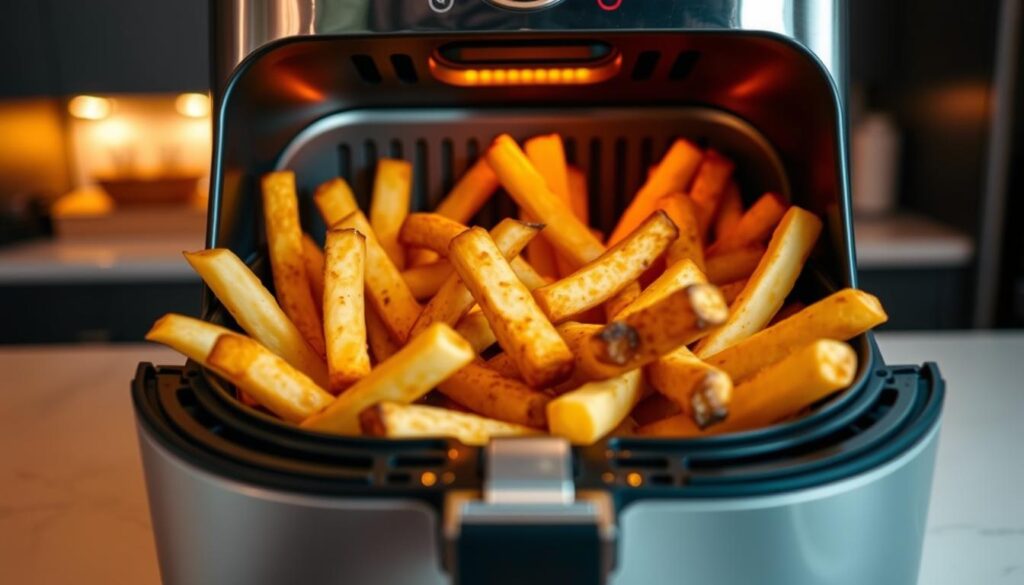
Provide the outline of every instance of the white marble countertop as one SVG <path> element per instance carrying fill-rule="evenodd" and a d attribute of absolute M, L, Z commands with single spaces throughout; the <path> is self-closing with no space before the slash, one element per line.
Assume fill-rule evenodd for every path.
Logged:
<path fill-rule="evenodd" d="M 105 585 L 110 583 L 155 584 L 159 581 L 127 386 L 138 361 L 177 364 L 184 360 L 164 348 L 128 345 L 0 348 L 0 370 L 5 374 L 0 396 L 0 554 L 0 583 Z M 923 585 L 1024 584 L 1024 424 L 1024 332 L 1003 334 L 973 333 L 887 334 L 879 338 L 888 363 L 939 361 L 948 389 L 920 580 Z"/>

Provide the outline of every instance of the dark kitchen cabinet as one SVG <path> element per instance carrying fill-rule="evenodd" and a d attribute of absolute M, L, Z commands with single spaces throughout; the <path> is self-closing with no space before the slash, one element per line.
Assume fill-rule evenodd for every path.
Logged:
<path fill-rule="evenodd" d="M 145 93 L 207 90 L 209 85 L 208 0 L 4 0 L 0 25 L 0 69 L 5 79 L 0 85 L 0 98 L 38 95 L 66 95 L 84 93 Z"/>

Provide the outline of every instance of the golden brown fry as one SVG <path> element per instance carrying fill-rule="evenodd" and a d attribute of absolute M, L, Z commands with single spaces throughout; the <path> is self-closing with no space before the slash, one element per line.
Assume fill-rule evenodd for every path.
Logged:
<path fill-rule="evenodd" d="M 173 349 L 204 366 L 208 366 L 207 359 L 218 337 L 225 334 L 234 334 L 231 330 L 202 320 L 173 313 L 169 313 L 158 319 L 147 333 L 145 339 L 149 341 L 160 343 Z"/>
<path fill-rule="evenodd" d="M 547 421 L 545 407 L 552 397 L 544 392 L 531 388 L 521 381 L 503 376 L 497 372 L 485 366 L 481 360 L 476 360 L 452 375 L 438 386 L 439 391 L 474 412 L 489 418 L 536 428 L 545 428 Z"/>
<path fill-rule="evenodd" d="M 773 235 L 769 246 L 745 288 L 736 299 L 727 322 L 700 342 L 695 352 L 701 358 L 713 355 L 761 330 L 780 308 L 792 289 L 819 236 L 822 226 L 821 222 L 814 214 L 794 206 L 786 214 Z"/>
<path fill-rule="evenodd" d="M 700 166 L 703 155 L 700 149 L 687 140 L 677 139 L 660 162 L 650 174 L 647 179 L 623 214 L 617 226 L 608 239 L 607 244 L 614 245 L 630 233 L 657 208 L 658 199 L 667 194 L 684 191 Z"/>
<path fill-rule="evenodd" d="M 413 324 L 419 316 L 421 308 L 398 269 L 388 256 L 378 241 L 376 234 L 363 214 L 357 211 L 342 219 L 333 227 L 342 229 L 351 228 L 362 233 L 366 239 L 366 255 L 365 274 L 366 296 L 381 318 L 395 340 L 402 343 L 407 339 Z"/>
<path fill-rule="evenodd" d="M 507 353 L 501 352 L 486 361 L 486 366 L 490 368 L 505 377 L 518 380 L 522 379 L 521 375 L 511 358 Z"/>
<path fill-rule="evenodd" d="M 647 367 L 645 371 L 649 383 L 661 393 L 670 398 L 702 428 L 723 420 L 728 414 L 732 396 L 733 382 L 725 372 L 707 364 L 698 358 L 684 345 L 661 357 Z"/>
<path fill-rule="evenodd" d="M 670 417 L 681 414 L 682 410 L 678 404 L 659 392 L 656 392 L 642 399 L 634 408 L 631 413 L 631 417 L 636 421 L 637 425 L 641 428 L 654 422 Z M 695 425 L 688 413 L 681 416 L 690 421 L 690 425 Z"/>
<path fill-rule="evenodd" d="M 821 338 L 848 340 L 885 322 L 888 317 L 876 296 L 860 290 L 847 288 L 836 292 L 793 315 L 721 351 L 707 357 L 708 363 L 725 371 L 737 382 L 745 380 L 771 364 L 780 361 L 795 348 Z"/>
<path fill-rule="evenodd" d="M 217 339 L 208 357 L 211 367 L 263 406 L 284 420 L 291 422 L 298 422 L 322 409 L 332 402 L 333 397 L 305 375 L 252 339 L 238 334 L 224 334 Z"/>
<path fill-rule="evenodd" d="M 779 195 L 772 193 L 767 193 L 757 200 L 743 215 L 737 224 L 731 230 L 720 235 L 714 245 L 709 248 L 709 254 L 715 255 L 739 249 L 749 245 L 762 243 L 769 237 L 787 210 L 788 205 Z"/>
<path fill-rule="evenodd" d="M 665 256 L 666 264 L 671 265 L 685 259 L 693 261 L 702 272 L 705 268 L 705 258 L 703 246 L 703 240 L 697 220 L 694 206 L 690 198 L 681 193 L 673 193 L 658 200 L 659 208 L 665 211 L 677 226 L 679 234 L 669 247 Z"/>
<path fill-rule="evenodd" d="M 702 239 L 706 237 L 709 228 L 718 210 L 719 205 L 734 170 L 733 162 L 716 151 L 710 149 L 705 152 L 701 166 L 695 178 L 689 194 L 694 204 Z"/>
<path fill-rule="evenodd" d="M 573 209 L 569 186 L 568 172 L 561 135 L 549 134 L 530 138 L 524 144 L 524 150 L 529 160 L 544 180 L 551 192 L 571 210 Z M 545 246 L 547 239 L 543 232 L 540 238 L 533 240 L 528 247 L 528 258 L 537 259 L 546 254 L 553 258 L 557 272 L 548 276 L 565 276 L 572 272 L 573 265 L 571 261 L 554 252 L 554 247 L 549 244 Z M 536 221 L 527 214 L 523 221 Z M 542 268 L 549 268 L 542 262 Z"/>
<path fill-rule="evenodd" d="M 325 259 L 324 252 L 316 242 L 307 234 L 303 233 L 302 237 L 303 259 L 311 293 L 315 304 L 318 310 L 318 314 L 322 315 L 324 283 L 324 273 Z"/>
<path fill-rule="evenodd" d="M 570 374 L 574 358 L 565 343 L 533 299 L 528 289 L 518 280 L 507 261 L 486 231 L 480 228 L 473 228 L 452 240 L 449 259 L 487 318 L 501 346 L 512 357 L 527 383 L 534 387 L 544 387 L 556 383 Z"/>
<path fill-rule="evenodd" d="M 416 266 L 402 271 L 401 275 L 414 297 L 419 301 L 428 300 L 435 295 L 454 272 L 454 270 L 448 262 L 443 259 L 433 263 Z"/>
<path fill-rule="evenodd" d="M 595 259 L 604 252 L 604 247 L 593 235 L 586 226 L 575 217 L 570 208 L 548 189 L 544 180 L 512 138 L 506 134 L 498 137 L 488 151 L 487 159 L 503 186 L 517 204 L 539 220 L 552 228 L 547 237 L 559 253 L 572 262 L 574 266 L 581 266 Z M 539 270 L 539 266 L 531 262 Z"/>
<path fill-rule="evenodd" d="M 486 418 L 469 413 L 459 412 L 433 406 L 405 404 L 393 402 L 381 402 L 366 409 L 358 416 L 363 433 L 369 436 L 401 439 L 435 437 L 450 437 L 470 446 L 485 446 L 493 437 L 526 436 L 538 434 L 537 430 L 523 426 Z"/>
<path fill-rule="evenodd" d="M 613 316 L 613 320 L 622 320 L 639 311 L 647 308 L 654 304 L 663 300 L 675 292 L 693 284 L 708 283 L 705 275 L 699 270 L 694 262 L 690 260 L 683 260 L 668 267 L 660 276 L 638 295 L 636 299 Z"/>
<path fill-rule="evenodd" d="M 727 284 L 719 285 L 720 290 L 727 303 L 732 304 L 746 285 L 748 281 L 747 279 L 742 279 Z"/>
<path fill-rule="evenodd" d="M 477 354 L 481 353 L 493 345 L 497 340 L 493 331 L 485 315 L 478 309 L 469 312 L 459 320 L 455 328 L 458 333 L 469 342 Z"/>
<path fill-rule="evenodd" d="M 244 331 L 273 352 L 310 377 L 316 383 L 325 389 L 328 384 L 327 367 L 322 358 L 314 353 L 292 321 L 287 317 L 275 299 L 245 264 L 232 251 L 225 249 L 211 249 L 190 253 L 184 253 L 185 258 Z"/>
<path fill-rule="evenodd" d="M 728 316 L 728 308 L 716 286 L 705 284 L 693 284 L 619 321 L 613 321 L 583 342 L 576 353 L 576 371 L 588 379 L 605 379 L 645 365 L 683 345 L 690 343 L 725 321 Z"/>
<path fill-rule="evenodd" d="M 402 346 L 392 337 L 383 321 L 377 314 L 375 309 L 371 306 L 365 306 L 365 323 L 368 343 L 374 359 L 374 364 L 380 364 L 396 353 Z"/>
<path fill-rule="evenodd" d="M 322 324 L 311 292 L 303 258 L 302 235 L 298 212 L 298 206 L 294 174 L 290 171 L 280 171 L 266 174 L 262 180 L 263 206 L 269 255 L 277 299 L 285 313 L 295 325 L 311 348 L 321 356 L 325 355 Z"/>
<path fill-rule="evenodd" d="M 313 197 L 323 219 L 328 228 L 353 212 L 360 209 L 348 183 L 343 178 L 334 178 L 320 185 L 316 190 Z"/>
<path fill-rule="evenodd" d="M 465 315 L 475 302 L 473 296 L 462 282 L 458 275 L 453 273 L 441 287 L 419 316 L 412 330 L 414 335 L 434 322 L 443 322 L 453 326 Z M 506 259 L 516 257 L 529 241 L 534 238 L 542 226 L 524 223 L 516 220 L 506 218 L 491 230 L 491 236 L 498 248 Z"/>
<path fill-rule="evenodd" d="M 762 245 L 753 245 L 747 247 L 707 258 L 705 262 L 706 274 L 712 283 L 721 284 L 747 279 L 754 271 L 766 252 L 766 248 Z"/>
<path fill-rule="evenodd" d="M 727 186 L 720 203 L 718 213 L 715 219 L 715 229 L 716 239 L 732 230 L 734 226 L 738 223 L 744 212 L 743 204 L 739 189 L 735 181 L 730 181 Z"/>
<path fill-rule="evenodd" d="M 635 231 L 592 262 L 582 267 L 571 275 L 535 291 L 534 298 L 551 321 L 556 323 L 599 305 L 617 294 L 634 281 L 661 255 L 678 235 L 675 225 L 663 211 L 656 211 L 650 218 L 638 227 Z"/>
<path fill-rule="evenodd" d="M 447 256 L 450 240 L 467 229 L 466 225 L 435 213 L 409 213 L 402 225 L 399 235 L 399 242 L 407 246 L 421 248 L 433 251 L 442 256 Z"/>
<path fill-rule="evenodd" d="M 518 278 L 531 292 L 539 288 L 547 285 L 551 283 L 536 271 L 532 265 L 531 265 L 520 256 L 510 259 L 510 265 Z"/>
<path fill-rule="evenodd" d="M 628 416 L 630 411 L 639 399 L 642 385 L 642 374 L 638 368 L 609 379 L 588 383 L 549 402 L 547 406 L 547 416 L 550 432 L 555 435 L 567 438 L 575 445 L 591 445 L 614 429 Z"/>
<path fill-rule="evenodd" d="M 710 427 L 701 433 L 692 422 L 673 417 L 638 429 L 638 434 L 648 436 L 703 436 L 748 430 L 768 425 L 794 414 L 840 389 L 847 387 L 853 380 L 857 367 L 856 353 L 847 345 L 837 341 L 822 339 L 800 347 L 780 361 L 769 366 L 750 379 L 735 386 L 729 417 L 724 421 Z"/>
<path fill-rule="evenodd" d="M 486 159 L 482 157 L 473 164 L 461 177 L 450 192 L 435 209 L 435 213 L 447 217 L 465 225 L 477 213 L 497 189 L 499 185 L 498 178 L 490 167 Z"/>
<path fill-rule="evenodd" d="M 438 323 L 410 340 L 407 345 L 341 394 L 323 411 L 304 420 L 300 426 L 314 430 L 343 434 L 354 434 L 359 432 L 358 416 L 366 408 L 378 402 L 389 401 L 408 403 L 420 398 L 441 382 L 473 360 L 475 354 L 469 344 L 447 325 Z"/>
<path fill-rule="evenodd" d="M 575 216 L 585 225 L 589 224 L 589 200 L 587 178 L 584 172 L 580 168 L 570 165 L 568 168 L 568 172 L 570 203 L 571 208 Z"/>
<path fill-rule="evenodd" d="M 324 302 L 324 331 L 327 348 L 327 358 L 330 380 L 329 390 L 335 395 L 370 372 L 370 364 L 367 343 L 364 295 L 365 236 L 352 229 L 331 229 L 326 234 L 326 270 Z"/>
<path fill-rule="evenodd" d="M 408 161 L 393 159 L 379 159 L 377 165 L 369 216 L 370 223 L 381 246 L 398 269 L 405 268 L 405 250 L 397 239 L 400 229 L 409 211 L 410 203 L 412 166 Z"/>

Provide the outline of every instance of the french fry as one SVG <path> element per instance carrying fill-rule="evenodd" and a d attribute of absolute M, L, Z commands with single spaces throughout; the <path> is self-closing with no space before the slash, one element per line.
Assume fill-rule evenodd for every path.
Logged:
<path fill-rule="evenodd" d="M 487 232 L 480 228 L 472 228 L 452 240 L 449 259 L 487 318 L 502 348 L 512 357 L 526 382 L 532 387 L 546 387 L 568 376 L 572 370 L 573 357 L 565 343 L 533 299 L 529 291 L 517 278 L 503 255 Z"/>
<path fill-rule="evenodd" d="M 658 202 L 659 208 L 665 211 L 677 226 L 679 234 L 669 247 L 665 257 L 666 265 L 671 265 L 685 259 L 693 261 L 702 272 L 705 268 L 705 258 L 703 246 L 703 240 L 695 213 L 695 208 L 690 198 L 681 193 L 675 193 L 662 197 Z"/>
<path fill-rule="evenodd" d="M 419 398 L 474 359 L 475 354 L 469 344 L 447 325 L 438 323 L 412 339 L 400 350 L 342 393 L 322 411 L 302 421 L 301 426 L 313 430 L 342 434 L 355 434 L 359 432 L 358 416 L 366 408 L 382 401 L 409 403 Z"/>
<path fill-rule="evenodd" d="M 401 272 L 401 276 L 417 301 L 430 300 L 455 271 L 447 261 L 440 260 L 435 262 L 412 267 Z"/>
<path fill-rule="evenodd" d="M 822 223 L 814 214 L 794 206 L 787 212 L 774 233 L 768 248 L 746 286 L 734 302 L 728 321 L 701 341 L 694 353 L 703 358 L 713 355 L 761 330 L 780 308 L 792 289 L 822 229 Z"/>
<path fill-rule="evenodd" d="M 325 223 L 328 228 L 355 211 L 360 209 L 348 183 L 343 178 L 334 178 L 318 186 L 313 197 L 315 203 Z"/>
<path fill-rule="evenodd" d="M 735 386 L 729 417 L 701 432 L 689 417 L 673 417 L 639 428 L 638 434 L 646 436 L 697 436 L 714 435 L 753 429 L 771 424 L 789 416 L 847 386 L 853 381 L 857 367 L 856 353 L 847 345 L 837 341 L 822 339 L 800 347 L 780 361 L 769 366 L 750 379 Z"/>
<path fill-rule="evenodd" d="M 311 349 L 295 325 L 285 314 L 274 298 L 247 266 L 231 250 L 217 248 L 183 254 L 186 259 L 243 330 L 274 353 L 311 378 L 315 383 L 323 388 L 328 386 L 327 368 L 324 360 Z"/>
<path fill-rule="evenodd" d="M 483 361 L 478 359 L 453 374 L 437 387 L 440 392 L 474 412 L 489 418 L 536 428 L 545 428 L 547 421 L 545 407 L 552 397 L 541 391 L 531 388 L 521 381 L 503 376 L 485 365 Z"/>
<path fill-rule="evenodd" d="M 709 253 L 713 255 L 735 250 L 754 244 L 762 243 L 769 237 L 787 210 L 788 205 L 779 195 L 772 193 L 767 193 L 757 200 L 743 215 L 733 229 L 720 235 L 717 241 L 709 249 Z"/>
<path fill-rule="evenodd" d="M 434 252 L 442 256 L 447 256 L 450 240 L 467 229 L 466 225 L 435 213 L 411 213 L 405 219 L 399 233 L 399 242 L 407 246 L 426 249 Z"/>
<path fill-rule="evenodd" d="M 679 405 L 683 411 L 689 414 L 700 428 L 704 428 L 722 420 L 728 415 L 730 402 L 732 397 L 733 382 L 726 373 L 700 360 L 683 345 L 670 353 L 659 358 L 645 369 L 649 384 Z"/>
<path fill-rule="evenodd" d="M 218 338 L 208 356 L 209 363 L 213 370 L 220 374 L 263 406 L 284 420 L 295 423 L 319 411 L 332 402 L 333 397 L 304 374 L 252 339 L 238 334 L 225 334 Z"/>
<path fill-rule="evenodd" d="M 610 321 L 620 321 L 663 300 L 673 293 L 693 284 L 707 283 L 707 279 L 692 260 L 683 260 L 668 267 L 662 275 L 641 292 L 634 301 L 616 313 Z"/>
<path fill-rule="evenodd" d="M 521 375 L 511 358 L 507 353 L 501 352 L 486 361 L 486 366 L 507 378 L 522 380 Z"/>
<path fill-rule="evenodd" d="M 534 298 L 551 321 L 556 323 L 599 305 L 617 294 L 642 274 L 668 247 L 677 238 L 678 232 L 671 219 L 663 211 L 657 211 L 631 234 L 599 257 L 563 279 L 534 291 Z"/>
<path fill-rule="evenodd" d="M 365 306 L 365 322 L 368 344 L 376 364 L 386 361 L 402 347 L 391 335 L 383 321 L 378 315 L 372 306 Z"/>
<path fill-rule="evenodd" d="M 739 189 L 735 181 L 730 181 L 727 186 L 720 203 L 718 213 L 715 219 L 714 231 L 717 239 L 732 230 L 734 226 L 738 223 L 744 212 L 742 200 Z"/>
<path fill-rule="evenodd" d="M 507 192 L 517 204 L 546 225 L 556 227 L 547 236 L 557 252 L 572 262 L 574 266 L 581 266 L 600 256 L 605 249 L 584 224 L 577 219 L 569 207 L 548 189 L 544 180 L 512 138 L 507 135 L 501 135 L 494 142 L 487 152 L 487 160 Z M 539 272 L 541 267 L 533 265 Z"/>
<path fill-rule="evenodd" d="M 280 171 L 266 174 L 262 180 L 263 206 L 269 255 L 277 299 L 285 313 L 291 320 L 313 350 L 321 356 L 325 355 L 322 324 L 311 291 L 303 258 L 302 235 L 298 212 L 298 205 L 294 174 L 290 171 Z"/>
<path fill-rule="evenodd" d="M 573 209 L 569 186 L 568 172 L 561 135 L 555 134 L 547 134 L 528 139 L 524 144 L 523 150 L 534 167 L 543 178 L 549 190 L 556 196 L 571 210 Z M 572 262 L 559 255 L 554 253 L 554 248 L 548 241 L 543 232 L 540 238 L 535 239 L 528 245 L 527 254 L 532 261 L 545 255 L 554 256 L 556 272 L 548 276 L 565 276 L 572 272 Z M 527 213 L 522 219 L 526 221 L 537 221 Z"/>
<path fill-rule="evenodd" d="M 607 245 L 614 245 L 629 234 L 657 208 L 658 199 L 667 194 L 684 191 L 700 167 L 703 155 L 700 149 L 687 140 L 678 139 L 672 145 L 657 166 L 652 171 L 623 214 L 617 226 L 608 239 Z"/>
<path fill-rule="evenodd" d="M 718 284 L 728 283 L 746 279 L 755 271 L 767 249 L 762 245 L 752 245 L 750 246 L 719 255 L 708 257 L 705 261 L 706 274 L 711 282 Z"/>
<path fill-rule="evenodd" d="M 575 216 L 585 225 L 589 224 L 589 200 L 587 178 L 583 170 L 575 166 L 569 165 L 568 171 L 570 206 Z"/>
<path fill-rule="evenodd" d="M 450 192 L 436 207 L 435 213 L 453 220 L 462 224 L 467 224 L 498 188 L 498 181 L 484 157 L 475 162 L 461 177 Z M 412 250 L 408 265 L 417 266 L 436 261 L 438 254 L 429 250 Z"/>
<path fill-rule="evenodd" d="M 360 425 L 364 434 L 369 436 L 401 439 L 435 437 L 448 437 L 453 438 L 469 446 L 485 446 L 493 437 L 522 436 L 536 435 L 539 431 L 527 427 L 482 417 L 473 414 L 453 411 L 448 409 L 422 405 L 403 404 L 394 402 L 382 402 L 365 409 L 359 416 Z"/>
<path fill-rule="evenodd" d="M 318 310 L 318 313 L 322 315 L 323 303 L 325 257 L 324 252 L 316 242 L 307 234 L 303 233 L 302 238 L 302 247 L 303 251 L 302 255 L 305 266 L 305 270 L 313 300 Z"/>
<path fill-rule="evenodd" d="M 450 192 L 435 209 L 435 213 L 463 224 L 467 223 L 489 199 L 497 189 L 499 185 L 498 179 L 485 158 L 480 158 L 463 174 Z"/>
<path fill-rule="evenodd" d="M 746 285 L 748 281 L 747 279 L 743 279 L 718 286 L 723 295 L 727 303 L 732 304 Z"/>
<path fill-rule="evenodd" d="M 615 296 L 604 303 L 604 311 L 608 321 L 614 320 L 613 317 L 618 314 L 625 308 L 635 301 L 641 294 L 642 288 L 639 282 L 634 281 L 626 287 Z"/>
<path fill-rule="evenodd" d="M 408 161 L 393 159 L 379 159 L 377 165 L 369 216 L 370 223 L 381 246 L 396 267 L 400 269 L 405 268 L 405 251 L 398 240 L 398 234 L 405 219 L 409 212 L 411 189 L 412 166 Z"/>
<path fill-rule="evenodd" d="M 681 414 L 682 410 L 679 405 L 660 392 L 654 392 L 651 395 L 641 399 L 631 412 L 631 416 L 636 422 L 639 429 L 657 421 Z M 682 418 L 689 420 L 691 425 L 695 425 L 690 414 L 682 414 Z"/>
<path fill-rule="evenodd" d="M 716 151 L 710 149 L 705 152 L 700 168 L 697 173 L 689 193 L 694 205 L 702 238 L 706 237 L 709 228 L 718 210 L 719 205 L 734 170 L 734 163 Z"/>
<path fill-rule="evenodd" d="M 510 259 L 510 265 L 516 275 L 523 284 L 531 291 L 550 284 L 550 281 L 541 275 L 525 260 L 520 256 Z"/>
<path fill-rule="evenodd" d="M 727 319 L 729 311 L 717 288 L 707 284 L 693 284 L 619 321 L 613 321 L 583 342 L 576 353 L 576 370 L 588 379 L 605 379 L 645 365 L 683 345 L 693 342 Z"/>
<path fill-rule="evenodd" d="M 549 402 L 547 406 L 547 416 L 550 432 L 555 435 L 565 437 L 572 443 L 578 445 L 591 445 L 614 429 L 628 416 L 630 411 L 639 399 L 642 385 L 642 375 L 639 368 L 606 380 L 588 383 Z"/>
<path fill-rule="evenodd" d="M 198 363 L 208 367 L 208 356 L 217 340 L 222 335 L 235 333 L 231 330 L 206 321 L 173 313 L 169 313 L 158 319 L 145 336 L 146 340 L 166 345 Z"/>
<path fill-rule="evenodd" d="M 330 392 L 336 394 L 369 373 L 370 365 L 367 342 L 364 294 L 365 236 L 352 229 L 331 229 L 326 234 L 326 269 L 324 301 L 324 333 L 326 342 Z"/>
<path fill-rule="evenodd" d="M 458 333 L 470 343 L 476 353 L 481 353 L 493 345 L 497 340 L 495 335 L 486 317 L 481 311 L 477 309 L 469 312 L 459 320 L 455 328 Z"/>
<path fill-rule="evenodd" d="M 457 274 L 453 273 L 440 288 L 418 317 L 412 329 L 414 335 L 435 322 L 443 322 L 453 326 L 465 315 L 476 301 Z M 504 258 L 515 258 L 530 240 L 541 230 L 542 226 L 535 224 L 530 224 L 506 218 L 491 230 L 491 236 Z"/>
<path fill-rule="evenodd" d="M 754 334 L 706 358 L 708 363 L 725 371 L 737 382 L 745 380 L 771 364 L 780 361 L 794 349 L 820 338 L 836 339 L 842 341 L 848 340 L 885 322 L 888 317 L 878 299 L 867 292 L 849 288 L 838 291 L 819 301 L 810 305 L 796 314 Z"/>
<path fill-rule="evenodd" d="M 364 215 L 357 211 L 342 219 L 333 227 L 343 229 L 348 228 L 355 229 L 366 237 L 366 253 L 365 276 L 366 296 L 396 341 L 403 343 L 407 340 L 412 327 L 421 312 L 421 308 L 399 270 L 391 260 L 379 242 L 375 233 Z"/>

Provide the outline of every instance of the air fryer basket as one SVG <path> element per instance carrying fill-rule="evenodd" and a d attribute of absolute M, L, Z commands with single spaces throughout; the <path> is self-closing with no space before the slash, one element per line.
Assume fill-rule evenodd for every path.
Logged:
<path fill-rule="evenodd" d="M 737 161 L 737 179 L 747 200 L 771 189 L 825 218 L 825 231 L 793 295 L 810 302 L 842 287 L 856 285 L 841 106 L 827 74 L 811 54 L 787 39 L 765 33 L 644 31 L 629 33 L 496 33 L 294 38 L 275 43 L 255 53 L 239 67 L 220 103 L 207 246 L 232 248 L 273 289 L 264 254 L 257 177 L 276 168 L 296 171 L 305 229 L 322 239 L 324 227 L 309 198 L 317 184 L 339 175 L 350 181 L 362 206 L 367 203 L 376 159 L 400 156 L 414 163 L 413 208 L 430 210 L 498 133 L 508 132 L 518 139 L 556 131 L 565 137 L 568 159 L 587 173 L 593 226 L 609 232 L 648 171 L 675 137 L 686 137 L 717 149 Z M 694 440 L 614 438 L 572 452 L 572 477 L 577 490 L 598 490 L 611 495 L 617 511 L 640 499 L 685 501 L 784 494 L 839 482 L 892 462 L 935 432 L 944 387 L 935 367 L 886 367 L 869 333 L 852 341 L 859 358 L 859 371 L 852 387 L 802 418 L 757 431 Z M 162 448 L 203 470 L 249 485 L 286 491 L 357 498 L 416 498 L 441 512 L 453 490 L 481 490 L 486 461 L 481 450 L 450 440 L 392 440 L 322 435 L 289 425 L 235 401 L 231 387 L 190 361 L 184 368 L 140 365 L 133 390 L 141 428 L 158 439 Z M 552 39 L 597 39 L 618 50 L 622 68 L 614 79 L 593 85 L 456 87 L 435 80 L 425 65 L 441 46 L 467 38 L 544 44 Z M 474 220 L 485 227 L 515 212 L 511 200 L 501 192 Z M 216 300 L 207 293 L 203 318 L 236 326 Z"/>

